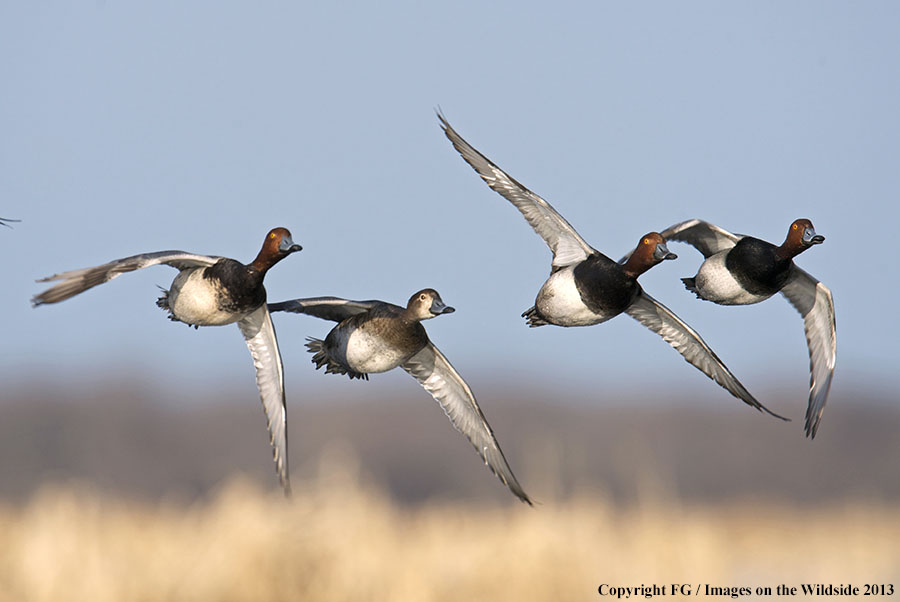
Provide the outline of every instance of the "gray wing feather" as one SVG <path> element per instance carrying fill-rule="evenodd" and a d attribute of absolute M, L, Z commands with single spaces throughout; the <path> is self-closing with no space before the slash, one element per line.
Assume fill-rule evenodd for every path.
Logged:
<path fill-rule="evenodd" d="M 238 325 L 244 337 L 252 357 L 256 372 L 256 378 L 260 396 L 266 416 L 276 470 L 286 495 L 291 495 L 288 461 L 287 415 L 282 362 L 272 321 L 266 306 L 262 305 L 255 311 L 239 321 Z"/>
<path fill-rule="evenodd" d="M 810 358 L 810 391 L 805 426 L 806 434 L 811 438 L 815 437 L 831 386 L 836 357 L 836 324 L 832 293 L 826 286 L 798 267 L 793 266 L 791 275 L 781 292 L 804 318 L 804 326 Z"/>
<path fill-rule="evenodd" d="M 268 307 L 270 312 L 282 311 L 305 314 L 331 321 L 340 322 L 349 317 L 367 311 L 382 302 L 376 300 L 360 301 L 349 300 L 336 297 L 325 296 L 321 297 L 298 299 L 275 303 L 270 303 Z"/>
<path fill-rule="evenodd" d="M 49 303 L 56 303 L 67 299 L 98 285 L 109 281 L 124 273 L 160 264 L 168 265 L 180 270 L 193 267 L 203 267 L 215 264 L 221 257 L 192 254 L 181 251 L 171 250 L 137 255 L 115 260 L 99 266 L 74 270 L 61 273 L 38 280 L 39 282 L 62 281 L 33 297 L 31 301 L 34 306 Z"/>
<path fill-rule="evenodd" d="M 595 251 L 555 209 L 546 201 L 526 188 L 465 141 L 450 125 L 439 112 L 438 117 L 445 134 L 463 158 L 478 173 L 488 186 L 511 202 L 522 214 L 535 231 L 543 238 L 553 252 L 554 258 L 552 264 L 555 268 L 579 263 Z"/>
<path fill-rule="evenodd" d="M 732 248 L 744 236 L 731 233 L 710 223 L 697 219 L 693 219 L 676 224 L 659 232 L 666 241 L 677 241 L 689 243 L 696 248 L 707 258 L 722 251 Z M 620 259 L 619 264 L 627 261 L 633 250 Z"/>
<path fill-rule="evenodd" d="M 502 452 L 492 430 L 469 387 L 444 356 L 430 341 L 427 346 L 402 365 L 403 369 L 415 378 L 434 398 L 441 406 L 455 428 L 467 437 L 474 446 L 492 472 L 521 500 L 531 506 L 532 502 L 517 481 Z"/>
<path fill-rule="evenodd" d="M 657 333 L 689 362 L 737 398 L 760 411 L 764 411 L 783 420 L 788 420 L 772 412 L 766 408 L 753 397 L 729 370 L 713 351 L 694 330 L 663 305 L 643 291 L 625 311 L 652 331 Z"/>

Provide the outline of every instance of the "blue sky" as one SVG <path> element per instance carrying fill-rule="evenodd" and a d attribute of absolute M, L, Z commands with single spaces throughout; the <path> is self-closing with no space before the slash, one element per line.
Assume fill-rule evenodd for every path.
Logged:
<path fill-rule="evenodd" d="M 110 0 L 90 3 L 3 3 L 0 7 L 0 216 L 23 220 L 0 234 L 5 277 L 0 306 L 5 317 L 0 378 L 13 385 L 36 379 L 63 387 L 136 372 L 174 393 L 223 382 L 255 392 L 250 361 L 236 326 L 195 330 L 168 321 L 155 304 L 157 285 L 168 286 L 176 271 L 162 266 L 125 276 L 57 306 L 29 307 L 39 277 L 142 252 L 173 249 L 252 260 L 269 228 L 285 225 L 305 249 L 273 268 L 266 279 L 270 300 L 322 295 L 403 302 L 418 288 L 435 287 L 458 312 L 426 323 L 430 335 L 477 391 L 486 383 L 538 384 L 608 402 L 621 390 L 708 397 L 739 405 L 659 339 L 626 315 L 590 328 L 527 328 L 521 317 L 549 272 L 550 252 L 510 204 L 487 188 L 444 139 L 433 112 L 437 105 L 468 141 L 557 208 L 595 248 L 616 258 L 646 233 L 694 216 L 772 241 L 781 241 L 791 220 L 808 216 L 827 240 L 799 258 L 798 263 L 833 289 L 838 320 L 838 366 L 832 397 L 851 398 L 859 386 L 896 390 L 898 321 L 887 314 L 899 292 L 896 270 L 900 140 L 899 9 L 895 3 L 778 2 L 512 3 L 312 3 L 164 2 L 141 5 Z M 781 297 L 751 307 L 725 308 L 697 301 L 679 282 L 699 267 L 700 253 L 673 242 L 678 257 L 643 276 L 643 287 L 694 326 L 758 398 L 797 398 L 772 408 L 800 419 L 805 405 L 809 366 L 800 317 Z M 313 370 L 302 339 L 325 334 L 331 326 L 309 317 L 275 316 L 293 404 L 307 402 L 302 392 L 326 389 L 361 396 L 359 387 Z M 399 386 L 408 376 L 391 373 L 371 387 Z"/>

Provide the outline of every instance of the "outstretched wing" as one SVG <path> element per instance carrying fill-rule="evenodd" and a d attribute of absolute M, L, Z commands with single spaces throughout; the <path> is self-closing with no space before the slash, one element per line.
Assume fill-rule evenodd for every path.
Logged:
<path fill-rule="evenodd" d="M 256 378 L 260 396 L 266 416 L 276 469 L 279 478 L 286 495 L 290 495 L 290 485 L 287 444 L 287 415 L 282 362 L 272 321 L 266 306 L 262 305 L 252 313 L 240 320 L 238 325 L 244 337 L 252 357 L 256 372 Z"/>
<path fill-rule="evenodd" d="M 788 281 L 780 291 L 803 317 L 810 359 L 810 392 L 805 427 L 807 436 L 814 438 L 827 400 L 832 380 L 836 357 L 836 327 L 834 306 L 831 291 L 823 284 L 802 269 L 793 266 Z"/>
<path fill-rule="evenodd" d="M 441 406 L 456 429 L 465 435 L 474 446 L 492 472 L 521 500 L 531 506 L 532 502 L 517 481 L 508 464 L 490 427 L 469 387 L 444 356 L 430 341 L 427 346 L 402 365 L 403 369 L 413 376 L 434 398 Z"/>
<path fill-rule="evenodd" d="M 349 300 L 336 297 L 326 296 L 310 298 L 299 299 L 267 304 L 270 312 L 282 311 L 307 314 L 315 317 L 336 322 L 340 322 L 349 317 L 367 311 L 382 302 L 376 300 L 360 301 Z"/>
<path fill-rule="evenodd" d="M 783 420 L 787 419 L 770 411 L 753 397 L 729 370 L 713 351 L 693 329 L 679 318 L 670 310 L 649 295 L 642 291 L 634 301 L 625 311 L 652 331 L 657 333 L 689 362 L 733 395 L 758 410 L 763 411 Z"/>
<path fill-rule="evenodd" d="M 67 299 L 98 285 L 106 282 L 124 273 L 160 264 L 168 265 L 180 270 L 193 267 L 201 267 L 213 265 L 221 258 L 216 256 L 209 256 L 186 253 L 182 251 L 173 250 L 142 254 L 115 260 L 99 266 L 74 270 L 57 274 L 38 280 L 39 282 L 62 281 L 33 297 L 31 302 L 35 306 L 48 303 L 56 303 Z"/>
<path fill-rule="evenodd" d="M 553 252 L 553 267 L 560 267 L 578 263 L 596 252 L 549 203 L 519 183 L 469 144 L 454 130 L 443 116 L 438 112 L 438 117 L 445 134 L 466 162 L 475 169 L 488 186 L 511 202 L 522 214 L 535 231 L 543 238 Z"/>
<path fill-rule="evenodd" d="M 732 248 L 744 236 L 731 233 L 710 223 L 697 219 L 692 219 L 672 226 L 660 232 L 661 236 L 667 241 L 679 241 L 688 243 L 696 248 L 707 258 L 722 251 Z M 619 260 L 619 263 L 625 263 L 633 251 L 633 250 Z"/>

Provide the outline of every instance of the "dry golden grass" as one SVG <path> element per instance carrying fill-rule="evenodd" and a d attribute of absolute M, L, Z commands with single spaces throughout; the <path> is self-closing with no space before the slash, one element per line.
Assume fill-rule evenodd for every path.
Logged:
<path fill-rule="evenodd" d="M 538 507 L 437 503 L 416 508 L 401 508 L 354 478 L 339 473 L 298 488 L 290 502 L 235 479 L 209 502 L 194 504 L 171 502 L 148 504 L 108 497 L 73 486 L 44 488 L 27 505 L 0 507 L 0 601 L 131 601 L 386 600 L 437 601 L 480 600 L 593 600 L 600 582 L 618 585 L 683 582 L 749 587 L 807 582 L 888 582 L 900 575 L 900 509 L 870 503 L 824 508 L 789 507 L 763 503 L 698 507 L 659 502 L 622 510 L 588 493 L 561 503 L 546 501 Z"/>

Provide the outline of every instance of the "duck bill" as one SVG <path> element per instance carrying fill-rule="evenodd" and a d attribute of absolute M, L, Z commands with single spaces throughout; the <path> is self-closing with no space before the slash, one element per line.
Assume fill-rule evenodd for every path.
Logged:
<path fill-rule="evenodd" d="M 295 244 L 290 236 L 284 236 L 281 241 L 279 245 L 279 251 L 283 253 L 288 254 L 302 250 L 302 246 L 298 244 Z"/>
<path fill-rule="evenodd" d="M 435 298 L 432 303 L 430 308 L 430 312 L 434 315 L 439 315 L 443 314 L 452 313 L 455 311 L 455 308 L 446 305 L 439 299 Z"/>
<path fill-rule="evenodd" d="M 658 261 L 669 260 L 673 260 L 677 258 L 677 255 L 669 251 L 665 243 L 658 243 L 653 253 L 654 259 Z"/>
<path fill-rule="evenodd" d="M 803 233 L 802 240 L 803 244 L 807 246 L 824 243 L 825 237 L 817 234 L 813 228 L 806 228 Z"/>

